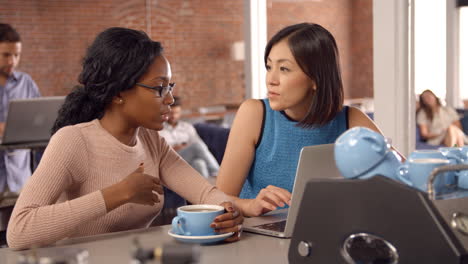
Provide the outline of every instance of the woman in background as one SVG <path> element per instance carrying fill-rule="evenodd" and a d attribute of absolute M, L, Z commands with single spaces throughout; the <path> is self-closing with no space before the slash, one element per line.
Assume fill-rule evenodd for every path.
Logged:
<path fill-rule="evenodd" d="M 221 233 L 236 232 L 228 241 L 238 240 L 243 217 L 234 207 L 227 196 L 209 183 L 183 160 L 177 154 L 158 134 L 168 117 L 173 101 L 170 64 L 163 54 L 160 43 L 152 41 L 144 32 L 123 28 L 110 28 L 99 34 L 88 50 L 83 62 L 83 68 L 78 81 L 83 85 L 75 88 L 66 98 L 53 129 L 53 135 L 38 167 L 22 191 L 13 211 L 6 234 L 10 248 L 20 249 L 51 244 L 63 238 L 84 236 L 147 227 L 161 211 L 164 198 L 162 184 L 193 203 L 223 204 L 228 212 L 217 217 L 210 227 Z"/>
<path fill-rule="evenodd" d="M 439 98 L 430 90 L 424 90 L 419 97 L 419 103 L 420 107 L 417 112 L 417 123 L 420 129 L 421 137 L 426 140 L 429 145 L 440 145 L 442 144 L 449 147 L 453 147 L 455 145 L 462 146 L 468 143 L 468 137 L 463 133 L 461 124 L 457 113 L 453 108 L 446 106 L 442 106 Z"/>
<path fill-rule="evenodd" d="M 279 31 L 267 44 L 264 56 L 266 71 L 267 99 L 259 100 L 247 100 L 240 106 L 233 124 L 217 180 L 219 189 L 232 196 L 245 215 L 256 216 L 289 204 L 300 152 L 304 146 L 334 143 L 338 136 L 349 128 L 357 126 L 367 127 L 375 131 L 381 132 L 367 115 L 356 108 L 343 106 L 343 90 L 337 45 L 331 33 L 320 25 L 308 23 L 303 23 L 289 26 Z"/>

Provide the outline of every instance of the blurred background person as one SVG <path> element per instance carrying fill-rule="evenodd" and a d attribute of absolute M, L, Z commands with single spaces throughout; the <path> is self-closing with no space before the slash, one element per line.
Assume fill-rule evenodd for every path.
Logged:
<path fill-rule="evenodd" d="M 10 24 L 0 24 L 0 136 L 3 136 L 8 109 L 9 102 L 15 99 L 40 97 L 38 86 L 27 73 L 16 71 L 18 65 L 20 60 L 22 49 L 21 39 L 19 34 Z M 25 182 L 31 175 L 30 154 L 30 150 L 19 150 L 0 151 L 0 192 L 11 191 L 15 193 L 19 192 Z"/>
<path fill-rule="evenodd" d="M 168 144 L 175 150 L 194 168 L 205 177 L 216 176 L 219 169 L 219 164 L 206 145 L 197 133 L 193 125 L 187 122 L 180 120 L 182 112 L 181 99 L 180 97 L 174 96 L 174 103 L 171 107 L 172 110 L 169 116 L 169 120 L 165 122 L 163 130 L 158 133 L 165 138 Z"/>
<path fill-rule="evenodd" d="M 417 112 L 417 123 L 420 129 L 422 138 L 426 140 L 429 145 L 444 145 L 450 147 L 455 145 L 462 146 L 468 143 L 468 137 L 464 133 L 457 112 L 451 107 L 442 105 L 439 98 L 430 90 L 424 90 L 419 97 L 419 108 Z"/>

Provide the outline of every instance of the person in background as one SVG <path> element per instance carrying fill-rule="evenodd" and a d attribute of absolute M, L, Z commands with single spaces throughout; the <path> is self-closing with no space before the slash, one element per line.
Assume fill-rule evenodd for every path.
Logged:
<path fill-rule="evenodd" d="M 100 33 L 88 49 L 79 76 L 80 85 L 67 96 L 52 130 L 53 134 L 38 167 L 23 189 L 15 205 L 7 230 L 7 241 L 11 249 L 20 249 L 48 245 L 65 238 L 85 236 L 148 227 L 161 211 L 164 199 L 163 186 L 175 191 L 193 204 L 220 204 L 226 208 L 226 213 L 216 217 L 211 227 L 220 233 L 237 232 L 227 240 L 234 241 L 239 240 L 243 217 L 225 194 L 212 185 L 178 155 L 158 134 L 169 117 L 173 88 L 171 67 L 163 52 L 161 44 L 152 40 L 143 32 L 125 28 L 109 28 Z"/>
<path fill-rule="evenodd" d="M 171 106 L 172 110 L 169 116 L 169 120 L 164 125 L 164 129 L 159 132 L 160 136 L 165 137 L 166 142 L 176 150 L 179 154 L 183 158 L 202 175 L 206 177 L 211 176 L 216 176 L 219 169 L 219 165 L 215 157 L 211 153 L 206 145 L 198 135 L 193 125 L 187 122 L 180 120 L 182 112 L 181 101 L 180 97 L 174 96 L 174 104 Z"/>
<path fill-rule="evenodd" d="M 3 136 L 5 125 L 7 118 L 9 101 L 16 99 L 40 97 L 40 93 L 36 84 L 28 74 L 16 70 L 20 60 L 22 49 L 22 45 L 20 36 L 16 30 L 9 24 L 0 24 L 0 136 Z M 28 178 L 31 176 L 30 155 L 30 150 L 14 150 L 0 151 L 0 193 L 8 191 L 15 193 L 19 192 Z"/>
<path fill-rule="evenodd" d="M 308 23 L 302 23 L 286 27 L 275 34 L 266 46 L 264 57 L 266 72 L 267 99 L 259 100 L 249 99 L 240 106 L 231 129 L 225 153 L 216 183 L 219 189 L 231 195 L 246 216 L 256 216 L 290 204 L 291 197 L 300 151 L 305 146 L 334 143 L 337 138 L 349 128 L 358 126 L 366 127 L 381 133 L 369 117 L 357 108 L 343 106 L 343 86 L 340 72 L 338 50 L 334 37 L 320 25 Z"/>
<path fill-rule="evenodd" d="M 419 108 L 417 112 L 417 123 L 420 129 L 421 137 L 426 140 L 429 145 L 440 145 L 442 144 L 449 147 L 458 146 L 463 146 L 468 143 L 468 137 L 464 133 L 457 113 L 453 108 L 446 106 L 442 106 L 439 98 L 430 90 L 424 90 L 419 97 Z"/>

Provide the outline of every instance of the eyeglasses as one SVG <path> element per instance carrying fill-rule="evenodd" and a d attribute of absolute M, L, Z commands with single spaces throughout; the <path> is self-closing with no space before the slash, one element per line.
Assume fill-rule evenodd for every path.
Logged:
<path fill-rule="evenodd" d="M 150 89 L 158 92 L 159 97 L 164 97 L 169 93 L 173 94 L 172 93 L 172 92 L 175 86 L 175 83 L 169 83 L 169 85 L 167 86 L 157 85 L 159 86 L 150 86 L 140 83 L 136 83 L 136 85 Z"/>

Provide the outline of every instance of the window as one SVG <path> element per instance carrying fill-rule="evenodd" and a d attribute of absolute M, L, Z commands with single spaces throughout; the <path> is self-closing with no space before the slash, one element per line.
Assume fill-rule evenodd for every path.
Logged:
<path fill-rule="evenodd" d="M 446 96 L 446 2 L 439 0 L 415 0 L 414 35 L 414 58 L 415 69 L 414 73 L 415 89 L 416 94 L 420 94 L 424 90 L 429 89 L 433 91 L 438 97 L 444 100 Z"/>
<path fill-rule="evenodd" d="M 460 95 L 461 99 L 468 100 L 468 7 L 461 7 L 460 10 L 459 20 L 460 18 L 459 27 L 459 59 L 459 83 Z"/>

